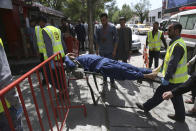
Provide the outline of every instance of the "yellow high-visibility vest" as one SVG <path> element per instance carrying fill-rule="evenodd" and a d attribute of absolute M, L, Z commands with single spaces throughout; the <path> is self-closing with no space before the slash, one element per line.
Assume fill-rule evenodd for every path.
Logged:
<path fill-rule="evenodd" d="M 44 30 L 39 26 L 35 26 L 35 32 L 37 40 L 37 45 L 40 53 L 46 54 L 46 50 L 45 45 L 43 38 L 42 30 Z"/>
<path fill-rule="evenodd" d="M 150 51 L 160 51 L 161 45 L 161 39 L 162 31 L 159 31 L 158 29 L 158 31 L 154 36 L 153 38 L 152 31 L 149 31 L 148 34 L 148 46 Z"/>
<path fill-rule="evenodd" d="M 179 62 L 177 66 L 176 72 L 173 75 L 171 79 L 169 79 L 169 82 L 175 84 L 179 83 L 183 83 L 188 80 L 188 76 L 187 69 L 188 71 L 187 64 L 187 52 L 186 45 L 183 39 L 181 38 L 177 40 L 172 43 L 167 50 L 165 57 L 163 68 L 162 75 L 163 73 L 163 77 L 165 77 L 167 71 L 168 65 L 172 55 L 174 49 L 177 44 L 183 47 L 184 51 L 184 55 L 183 56 Z"/>
<path fill-rule="evenodd" d="M 53 52 L 54 54 L 58 52 L 60 52 L 62 57 L 66 56 L 65 55 L 64 50 L 62 44 L 61 37 L 61 33 L 60 29 L 57 28 L 53 26 L 45 26 L 47 27 L 43 28 L 46 32 L 50 38 L 52 42 Z M 57 60 L 57 58 L 54 59 Z"/>

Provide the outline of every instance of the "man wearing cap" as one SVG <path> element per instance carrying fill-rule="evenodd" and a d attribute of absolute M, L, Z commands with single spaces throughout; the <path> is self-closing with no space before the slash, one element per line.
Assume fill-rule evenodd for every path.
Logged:
<path fill-rule="evenodd" d="M 118 43 L 117 52 L 116 58 L 117 60 L 121 60 L 126 63 L 127 63 L 127 60 L 131 52 L 130 51 L 132 44 L 132 32 L 130 28 L 125 26 L 126 19 L 124 18 L 126 17 L 120 17 L 119 22 L 120 20 L 120 28 L 117 29 L 119 39 Z"/>

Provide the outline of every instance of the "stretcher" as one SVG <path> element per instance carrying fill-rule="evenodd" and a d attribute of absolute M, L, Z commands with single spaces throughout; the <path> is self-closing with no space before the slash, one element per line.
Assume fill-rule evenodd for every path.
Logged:
<path fill-rule="evenodd" d="M 96 76 L 100 76 L 103 77 L 102 74 L 94 72 L 87 71 L 83 71 L 79 73 L 81 73 L 79 76 L 78 73 L 79 75 L 78 71 L 75 75 L 75 78 L 70 79 L 68 80 L 72 80 L 85 79 L 90 91 L 94 106 L 95 105 L 97 105 L 97 103 L 95 99 L 94 92 L 92 86 L 89 81 L 89 76 L 91 75 L 93 76 L 93 80 L 96 88 L 99 93 L 100 94 L 101 94 L 101 90 L 100 92 L 97 82 Z M 161 83 L 161 79 L 160 77 L 156 77 L 158 78 L 151 80 L 153 79 L 149 79 L 145 78 L 138 80 L 139 83 L 143 83 L 141 82 L 144 81 L 151 83 L 155 82 L 157 83 Z M 81 74 L 85 74 L 84 75 L 83 77 Z M 74 73 L 73 74 L 74 76 Z"/>

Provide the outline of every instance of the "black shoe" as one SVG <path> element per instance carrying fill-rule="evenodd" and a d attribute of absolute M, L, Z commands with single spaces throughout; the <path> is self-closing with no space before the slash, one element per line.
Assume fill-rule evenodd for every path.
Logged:
<path fill-rule="evenodd" d="M 185 122 L 185 119 L 181 119 L 177 118 L 174 114 L 169 114 L 167 115 L 168 117 L 169 118 L 176 121 L 181 122 Z"/>
<path fill-rule="evenodd" d="M 143 105 L 140 103 L 136 103 L 136 105 L 137 107 L 145 112 L 149 112 L 145 110 Z"/>

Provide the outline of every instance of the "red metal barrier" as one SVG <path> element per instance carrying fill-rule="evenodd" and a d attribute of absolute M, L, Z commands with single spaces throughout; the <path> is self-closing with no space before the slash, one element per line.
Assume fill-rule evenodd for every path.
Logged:
<path fill-rule="evenodd" d="M 27 122 L 28 128 L 31 131 L 33 130 L 32 123 L 30 119 L 29 120 L 29 115 L 24 99 L 25 99 L 22 93 L 20 85 L 24 80 L 28 80 L 29 85 L 31 93 L 30 93 L 33 99 L 37 116 L 38 117 L 41 130 L 43 131 L 45 130 L 43 121 L 39 110 L 38 99 L 42 100 L 46 114 L 48 123 L 49 129 L 53 131 L 52 120 L 51 116 L 53 116 L 57 130 L 60 131 L 62 130 L 68 115 L 70 108 L 82 108 L 84 112 L 85 117 L 86 115 L 86 109 L 85 105 L 76 105 L 72 106 L 69 97 L 66 80 L 65 73 L 63 67 L 62 57 L 61 57 L 60 53 L 57 53 L 52 56 L 31 70 L 16 80 L 0 91 L 0 98 L 7 118 L 10 126 L 11 130 L 14 130 L 14 127 L 13 122 L 6 104 L 4 96 L 7 92 L 16 88 L 19 96 L 20 101 L 22 105 L 23 110 L 26 122 Z M 36 75 L 37 80 L 39 84 L 39 86 L 38 86 L 40 90 L 41 98 L 37 98 L 36 96 L 35 89 L 38 90 L 33 86 L 32 77 L 33 74 Z M 46 86 L 43 86 L 42 83 L 40 76 L 40 72 L 38 70 L 43 69 L 46 80 Z M 47 95 L 45 91 L 44 93 L 44 89 L 47 88 L 47 92 L 48 94 Z M 59 99 L 58 99 L 57 92 L 59 92 L 60 101 Z M 56 57 L 60 60 L 59 61 L 55 61 L 55 57 Z M 52 60 L 55 63 L 54 66 L 51 63 Z M 47 104 L 47 100 L 46 99 L 49 99 L 49 104 Z M 51 85 L 52 83 L 52 87 L 49 86 L 49 81 Z M 61 123 L 61 125 L 58 124 L 59 120 Z M 46 95 L 50 96 L 49 97 L 49 98 L 46 97 Z M 53 96 L 54 96 L 55 100 L 53 100 Z M 53 92 L 55 94 L 52 94 L 52 90 Z M 55 85 L 55 81 L 56 79 L 56 83 Z M 48 110 L 52 110 L 51 112 Z"/>
<path fill-rule="evenodd" d="M 143 52 L 143 56 L 144 64 L 146 68 L 149 68 L 149 64 L 148 53 L 148 49 L 144 46 Z"/>

